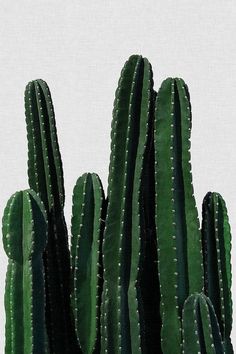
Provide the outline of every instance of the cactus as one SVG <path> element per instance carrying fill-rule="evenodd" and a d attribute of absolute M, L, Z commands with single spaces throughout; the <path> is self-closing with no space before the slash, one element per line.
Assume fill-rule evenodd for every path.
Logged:
<path fill-rule="evenodd" d="M 16 193 L 8 202 L 3 219 L 3 242 L 9 261 L 7 273 L 5 298 L 6 318 L 6 353 L 25 354 L 43 353 L 48 354 L 111 354 L 150 354 L 154 353 L 167 354 L 234 354 L 230 337 L 232 325 L 231 272 L 231 235 L 225 202 L 218 193 L 208 193 L 203 202 L 201 231 L 193 191 L 190 157 L 191 109 L 188 87 L 182 79 L 168 78 L 162 84 L 157 95 L 153 88 L 153 79 L 151 66 L 148 60 L 139 55 L 132 55 L 124 65 L 116 92 L 114 104 L 111 137 L 111 150 L 108 183 L 108 195 L 106 200 L 99 176 L 93 173 L 84 173 L 77 181 L 74 189 L 71 225 L 71 246 L 69 251 L 67 230 L 63 211 L 65 198 L 62 166 L 57 137 L 53 107 L 48 86 L 43 80 L 34 80 L 27 85 L 25 93 L 25 105 L 28 140 L 28 177 L 31 190 Z"/>
<path fill-rule="evenodd" d="M 47 343 L 44 310 L 45 303 L 44 284 L 44 276 L 42 254 L 46 245 L 47 235 L 47 228 L 46 213 L 41 201 L 34 191 L 30 190 L 25 190 L 16 193 L 9 199 L 3 215 L 3 243 L 5 251 L 9 259 L 8 264 L 6 280 L 5 297 L 6 323 L 6 336 L 5 353 L 26 354 L 47 353 Z"/>
<path fill-rule="evenodd" d="M 228 219 L 227 210 L 224 200 L 219 193 L 208 192 L 203 201 L 202 216 L 202 240 L 203 246 L 204 268 L 205 290 L 206 295 L 210 298 L 215 310 L 224 344 L 225 352 L 227 354 L 232 354 L 233 352 L 230 336 L 232 325 L 232 310 L 231 287 L 231 238 L 230 227 Z"/>
<path fill-rule="evenodd" d="M 225 354 L 224 349 L 220 332 L 219 326 L 215 312 L 212 304 L 209 298 L 203 294 L 199 294 L 195 293 L 188 297 L 184 304 L 183 313 L 183 354 L 197 354 L 201 353 L 214 354 Z"/>
<path fill-rule="evenodd" d="M 155 117 L 154 143 L 155 147 L 156 205 L 156 219 L 160 284 L 161 288 L 161 314 L 163 323 L 162 330 L 162 349 L 165 354 L 176 354 L 181 352 L 181 313 L 185 299 L 191 294 L 203 291 L 203 273 L 201 243 L 199 224 L 193 192 L 190 159 L 190 146 L 191 110 L 187 86 L 182 79 L 176 79 L 168 78 L 163 82 L 157 95 Z M 172 336 L 172 341 L 169 340 L 170 332 Z"/>
<path fill-rule="evenodd" d="M 77 181 L 73 193 L 73 204 L 71 226 L 71 231 L 72 235 L 71 244 L 71 261 L 73 276 L 73 306 L 76 332 L 79 339 L 80 345 L 83 353 L 87 354 L 100 352 L 100 312 L 102 281 L 102 264 L 101 254 L 102 238 L 105 214 L 105 200 L 101 182 L 99 178 L 96 174 L 84 173 Z"/>
<path fill-rule="evenodd" d="M 151 66 L 147 59 L 135 55 L 130 57 L 123 68 L 116 93 L 114 105 L 111 138 L 111 152 L 108 185 L 108 205 L 104 236 L 103 253 L 104 275 L 104 281 L 102 311 L 102 328 L 101 332 L 102 352 L 117 353 L 137 353 L 146 352 L 146 339 L 145 324 L 143 320 L 145 317 L 150 321 L 150 310 L 143 306 L 142 295 L 145 290 L 143 288 L 142 275 L 144 271 L 145 249 L 144 211 L 143 199 L 144 187 L 142 183 L 145 154 L 147 146 L 150 120 L 152 119 L 151 112 L 154 93 Z M 153 310 L 152 317 L 158 316 Z M 152 286 L 148 292 L 153 293 Z M 148 338 L 151 344 L 154 339 Z M 149 315 L 145 315 L 145 310 Z"/>
<path fill-rule="evenodd" d="M 70 261 L 67 231 L 63 213 L 64 203 L 64 190 L 62 164 L 59 149 L 56 130 L 54 112 L 50 92 L 46 83 L 42 80 L 33 80 L 27 86 L 25 92 L 25 109 L 28 139 L 28 172 L 29 186 L 39 194 L 45 206 L 48 220 L 48 241 L 44 256 L 44 261 L 46 281 L 46 317 L 50 351 L 51 353 L 60 354 L 71 353 L 78 350 L 70 305 Z"/>

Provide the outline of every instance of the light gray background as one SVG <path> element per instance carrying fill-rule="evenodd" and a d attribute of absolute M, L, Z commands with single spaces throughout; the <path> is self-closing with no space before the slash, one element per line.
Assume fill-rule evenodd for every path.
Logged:
<path fill-rule="evenodd" d="M 47 81 L 51 89 L 55 108 L 60 146 L 63 160 L 66 194 L 66 216 L 69 227 L 70 223 L 72 189 L 77 177 L 85 171 L 93 171 L 99 173 L 106 190 L 110 148 L 110 127 L 114 94 L 121 69 L 126 59 L 133 53 L 140 53 L 147 57 L 153 65 L 155 85 L 156 90 L 167 76 L 180 76 L 184 78 L 190 89 L 193 117 L 192 146 L 192 164 L 194 188 L 199 212 L 203 197 L 208 190 L 220 192 L 226 199 L 232 228 L 233 240 L 232 256 L 233 260 L 233 299 L 236 307 L 236 211 L 236 47 L 235 43 L 236 23 L 236 6 L 234 1 L 223 0 L 201 1 L 192 0 L 184 1 L 142 1 L 138 0 L 114 1 L 7 1 L 1 1 L 0 12 L 0 118 L 1 122 L 0 135 L 0 155 L 1 159 L 0 188 L 0 207 L 1 215 L 8 197 L 17 190 L 27 188 L 27 147 L 23 98 L 25 85 L 30 79 L 41 78 Z M 3 301 L 7 259 L 1 245 L 0 252 L 1 265 L 0 270 L 1 283 L 0 302 L 0 353 L 4 350 L 4 327 L 5 317 Z M 236 346 L 236 324 L 233 331 L 233 341 Z"/>

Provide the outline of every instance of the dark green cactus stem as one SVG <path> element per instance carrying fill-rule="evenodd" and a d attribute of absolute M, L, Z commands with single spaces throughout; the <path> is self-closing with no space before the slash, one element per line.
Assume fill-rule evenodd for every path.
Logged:
<path fill-rule="evenodd" d="M 163 322 L 162 329 L 162 349 L 165 354 L 177 354 L 181 352 L 181 313 L 184 302 L 189 294 L 203 291 L 203 270 L 201 244 L 201 237 L 197 212 L 193 191 L 190 158 L 191 109 L 188 90 L 186 85 L 182 79 L 167 78 L 162 84 L 157 96 L 156 105 L 154 134 L 155 156 L 156 191 L 156 219 L 158 250 L 159 274 L 161 290 L 161 314 Z"/>
<path fill-rule="evenodd" d="M 70 260 L 68 244 L 68 238 L 63 211 L 64 205 L 64 190 L 62 165 L 57 138 L 54 113 L 50 92 L 46 83 L 42 80 L 36 80 L 30 82 L 27 86 L 25 92 L 25 108 L 28 138 L 28 170 L 29 186 L 39 194 L 45 205 L 48 221 L 48 241 L 44 256 L 44 261 L 46 280 L 46 319 L 50 350 L 50 353 L 61 354 L 76 352 L 78 346 L 73 325 L 72 312 L 70 306 Z"/>
<path fill-rule="evenodd" d="M 146 146 L 148 139 L 148 123 L 150 119 L 150 109 L 154 93 L 151 66 L 147 59 L 135 55 L 130 57 L 123 68 L 116 93 L 114 105 L 111 138 L 111 151 L 108 184 L 108 206 L 103 246 L 104 282 L 103 293 L 101 335 L 102 353 L 146 353 L 144 325 L 142 321 L 143 311 L 141 281 L 140 281 L 144 256 L 142 246 L 143 228 L 141 195 L 143 194 L 142 178 Z"/>
<path fill-rule="evenodd" d="M 71 229 L 72 233 L 71 246 L 71 262 L 73 274 L 73 294 L 72 299 L 76 331 L 83 354 L 100 353 L 100 313 L 102 282 L 102 262 L 101 251 L 105 214 L 105 203 L 104 194 L 101 182 L 98 176 L 93 173 L 84 173 L 77 181 L 73 193 L 72 225 Z"/>
<path fill-rule="evenodd" d="M 3 215 L 3 243 L 5 251 L 9 259 L 6 278 L 5 299 L 6 321 L 5 334 L 6 338 L 5 351 L 6 354 L 47 354 L 47 344 L 44 307 L 45 309 L 44 275 L 42 254 L 46 245 L 47 237 L 47 228 L 46 213 L 41 201 L 34 191 L 30 190 L 16 192 L 10 199 L 9 199 Z"/>
<path fill-rule="evenodd" d="M 231 287 L 231 234 L 226 205 L 223 199 L 219 193 L 208 192 L 203 201 L 203 206 L 202 215 L 203 219 L 202 224 L 202 235 L 205 279 L 205 292 L 210 299 L 214 307 L 218 320 L 225 349 L 225 353 L 229 354 L 233 353 L 233 350 L 230 337 L 232 326 L 232 310 Z"/>
<path fill-rule="evenodd" d="M 183 354 L 225 354 L 224 350 L 220 332 L 219 326 L 215 312 L 212 304 L 209 298 L 204 295 L 203 293 L 199 294 L 196 293 L 189 296 L 185 302 L 183 310 Z"/>

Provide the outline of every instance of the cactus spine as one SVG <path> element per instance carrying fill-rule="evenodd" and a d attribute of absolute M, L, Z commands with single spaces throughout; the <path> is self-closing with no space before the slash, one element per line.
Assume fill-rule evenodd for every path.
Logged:
<path fill-rule="evenodd" d="M 196 293 L 189 296 L 185 302 L 183 310 L 183 354 L 190 354 L 188 353 L 197 354 L 201 353 L 214 354 L 225 354 L 224 350 L 220 332 L 219 326 L 212 302 L 203 294 L 198 294 Z"/>
<path fill-rule="evenodd" d="M 71 260 L 73 275 L 73 306 L 76 332 L 79 339 L 80 345 L 83 353 L 87 354 L 100 352 L 100 312 L 102 281 L 102 263 L 101 255 L 102 237 L 105 214 L 105 203 L 104 194 L 101 182 L 98 176 L 93 173 L 84 173 L 77 181 L 73 191 L 72 228 Z"/>
<path fill-rule="evenodd" d="M 227 210 L 224 200 L 219 193 L 208 192 L 203 201 L 202 218 L 202 232 L 205 281 L 205 292 L 210 299 L 214 307 L 218 320 L 225 349 L 225 354 L 232 354 L 233 352 L 230 336 L 232 325 L 232 310 L 231 287 L 231 238 L 230 227 L 228 219 Z"/>
<path fill-rule="evenodd" d="M 25 91 L 25 109 L 28 138 L 28 175 L 30 187 L 36 191 L 40 196 L 45 206 L 48 220 L 48 241 L 44 256 L 44 260 L 46 279 L 46 314 L 47 328 L 49 339 L 50 352 L 55 354 L 66 353 L 70 353 L 76 350 L 77 344 L 71 316 L 70 301 L 70 261 L 67 231 L 63 214 L 64 202 L 64 191 L 62 166 L 57 137 L 54 113 L 50 92 L 46 83 L 42 80 L 35 80 L 28 84 Z"/>
<path fill-rule="evenodd" d="M 4 211 L 3 222 L 3 240 L 4 248 L 9 259 L 6 280 L 5 298 L 6 320 L 6 337 L 5 352 L 8 354 L 34 354 L 38 353 L 47 354 L 47 344 L 44 310 L 45 305 L 44 292 L 44 276 L 42 254 L 46 245 L 47 235 L 47 228 L 46 213 L 41 201 L 34 191 L 29 190 L 17 192 L 11 196 Z"/>

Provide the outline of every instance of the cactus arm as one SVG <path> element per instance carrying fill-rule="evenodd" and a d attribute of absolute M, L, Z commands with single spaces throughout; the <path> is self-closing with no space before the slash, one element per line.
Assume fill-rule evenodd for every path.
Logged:
<path fill-rule="evenodd" d="M 64 190 L 62 165 L 58 143 L 56 129 L 54 113 L 50 92 L 46 83 L 42 80 L 34 80 L 27 85 L 25 92 L 25 105 L 27 129 L 29 140 L 29 157 L 28 161 L 29 175 L 29 183 L 35 191 L 41 195 L 41 198 L 46 206 L 51 209 L 53 205 L 60 205 L 62 210 L 64 203 Z"/>
<path fill-rule="evenodd" d="M 74 277 L 73 305 L 77 336 L 79 339 L 82 352 L 88 354 L 93 353 L 95 349 L 98 350 L 98 340 L 100 323 L 99 323 L 101 295 L 100 287 L 101 281 L 100 247 L 102 235 L 101 231 L 102 223 L 101 217 L 102 217 L 104 205 L 104 195 L 100 179 L 97 175 L 88 173 L 79 178 L 75 186 L 73 194 L 72 231 L 73 247 L 72 254 L 73 259 L 72 262 L 74 269 Z"/>
<path fill-rule="evenodd" d="M 121 350 L 121 312 L 125 311 L 121 307 L 121 261 L 122 243 L 121 239 L 123 235 L 121 229 L 124 222 L 124 204 L 126 184 L 125 177 L 127 174 L 126 162 L 127 129 L 130 124 L 130 115 L 129 111 L 130 107 L 130 95 L 132 91 L 132 85 L 135 69 L 139 60 L 135 56 L 127 62 L 122 70 L 114 103 L 111 138 L 111 151 L 108 184 L 108 207 L 104 235 L 103 251 L 104 279 L 103 313 L 102 346 L 102 352 L 112 352 L 119 353 Z M 129 327 L 126 331 L 129 332 Z"/>
<path fill-rule="evenodd" d="M 22 305 L 23 301 L 22 294 L 22 286 L 20 283 L 17 287 L 13 286 L 22 278 L 22 266 L 13 260 L 9 258 L 8 263 L 6 278 L 4 301 L 6 315 L 5 332 L 5 354 L 24 354 L 24 350 L 22 338 L 23 328 L 23 309 Z"/>
<path fill-rule="evenodd" d="M 141 271 L 144 255 L 144 250 L 141 245 L 141 237 L 145 237 L 144 230 L 141 219 L 142 211 L 142 198 L 143 188 L 142 184 L 145 152 L 148 139 L 148 129 L 150 122 L 150 118 L 151 104 L 153 99 L 152 80 L 152 72 L 150 63 L 145 58 L 143 59 L 144 65 L 143 84 L 142 89 L 140 115 L 139 138 L 137 149 L 133 181 L 132 204 L 132 231 L 131 235 L 132 239 L 131 244 L 131 253 L 130 276 L 128 292 L 128 297 L 131 340 L 131 349 L 133 353 L 145 352 L 145 346 L 148 344 L 143 341 L 141 346 L 141 335 L 143 336 L 145 332 L 145 324 L 141 323 L 142 314 L 141 312 L 142 300 L 141 289 L 142 285 L 141 280 Z"/>
<path fill-rule="evenodd" d="M 215 311 L 213 305 L 208 297 L 207 297 L 203 294 L 201 294 L 200 302 L 201 304 L 200 309 L 203 315 L 204 311 L 205 313 L 205 317 L 211 322 L 211 326 L 207 325 L 207 321 L 204 321 L 204 333 L 208 333 L 206 332 L 209 331 L 209 337 L 205 335 L 205 338 L 208 338 L 208 342 L 209 342 L 208 346 L 209 350 L 213 347 L 215 348 L 215 352 L 220 354 L 224 354 L 225 352 L 219 325 Z"/>
<path fill-rule="evenodd" d="M 219 225 L 221 228 L 219 235 L 221 231 L 222 233 L 219 238 L 219 244 L 221 251 L 222 269 L 222 283 L 223 287 L 222 291 L 222 295 L 224 298 L 224 302 L 222 305 L 224 309 L 224 326 L 225 334 L 223 335 L 226 354 L 233 354 L 233 348 L 230 336 L 231 334 L 233 318 L 232 313 L 232 295 L 231 290 L 232 280 L 231 257 L 231 232 L 227 210 L 226 204 L 223 198 L 218 194 L 219 202 Z M 224 237 L 221 235 L 224 234 Z"/>
<path fill-rule="evenodd" d="M 60 151 L 58 142 L 56 125 L 55 120 L 54 108 L 52 102 L 52 100 L 49 88 L 45 81 L 39 79 L 38 82 L 39 86 L 43 93 L 43 97 L 47 97 L 44 104 L 45 104 L 43 108 L 47 113 L 50 118 L 49 121 L 48 137 L 48 141 L 51 142 L 51 146 L 52 156 L 51 158 L 54 163 L 55 167 L 56 183 L 58 190 L 59 198 L 62 209 L 64 206 L 65 198 L 64 181 L 62 163 Z M 40 103 L 39 106 L 40 109 Z M 50 158 L 49 161 L 50 164 Z M 53 184 L 52 187 L 53 189 Z"/>
<path fill-rule="evenodd" d="M 23 254 L 23 287 L 24 291 L 32 295 L 28 297 L 28 304 L 24 302 L 24 324 L 26 341 L 25 342 L 25 346 L 28 347 L 32 344 L 29 340 L 30 334 L 32 337 L 33 352 L 37 353 L 37 351 L 47 354 L 47 343 L 45 321 L 45 302 L 44 279 L 44 271 L 42 254 L 46 246 L 47 236 L 46 212 L 41 201 L 34 191 L 29 190 L 27 193 L 23 193 L 23 248 L 25 252 Z M 31 317 L 31 321 L 29 321 L 30 315 Z M 29 341 L 28 346 L 26 340 Z"/>
<path fill-rule="evenodd" d="M 141 301 L 140 297 L 139 268 L 143 257 L 140 239 L 141 235 L 141 205 L 139 197 L 141 193 L 141 181 L 143 166 L 143 155 L 146 148 L 148 127 L 150 99 L 152 87 L 151 67 L 147 60 L 134 54 L 126 63 L 122 71 L 114 104 L 111 139 L 111 152 L 108 185 L 108 209 L 105 228 L 103 249 L 104 259 L 104 287 L 102 323 L 102 351 L 121 352 L 139 352 L 146 349 L 141 348 L 141 340 L 142 331 L 140 321 Z M 137 186 L 134 181 L 138 181 Z M 133 210 L 133 206 L 138 209 Z"/>
<path fill-rule="evenodd" d="M 75 268 L 75 260 L 77 251 L 76 250 L 78 246 L 77 246 L 79 239 L 80 231 L 82 223 L 82 215 L 84 211 L 83 208 L 84 207 L 83 200 L 86 193 L 86 178 L 84 174 L 84 177 L 81 177 L 78 179 L 74 188 L 72 200 L 73 203 L 72 208 L 71 231 L 71 263 L 72 271 L 74 274 Z"/>
<path fill-rule="evenodd" d="M 202 214 L 203 218 L 202 225 L 202 235 L 205 275 L 205 292 L 209 297 L 215 309 L 225 347 L 226 354 L 232 354 L 233 350 L 230 337 L 232 326 L 232 310 L 231 287 L 231 235 L 226 206 L 224 201 L 220 194 L 214 192 L 212 193 L 208 192 L 203 201 L 203 205 Z"/>
<path fill-rule="evenodd" d="M 199 300 L 199 309 L 200 313 L 198 314 L 199 320 L 198 329 L 199 335 L 200 337 L 200 331 L 202 336 L 202 337 L 200 341 L 201 345 L 207 353 L 211 354 L 215 354 L 215 349 L 213 335 L 213 324 L 211 320 L 212 319 L 209 312 L 208 305 L 205 298 L 200 297 Z M 218 328 L 218 335 L 220 339 L 219 332 L 219 326 Z M 215 317 L 214 320 L 216 320 Z"/>
<path fill-rule="evenodd" d="M 206 351 L 204 347 L 204 342 L 202 342 L 202 332 L 199 333 L 199 329 L 197 319 L 199 316 L 197 318 L 197 313 L 196 311 L 198 310 L 197 303 L 198 300 L 196 296 L 190 295 L 185 302 L 183 310 L 182 322 L 183 344 L 183 354 L 187 354 L 189 353 L 196 354 L 201 353 Z"/>
<path fill-rule="evenodd" d="M 155 151 L 156 195 L 156 220 L 159 267 L 159 274 L 162 294 L 161 309 L 162 316 L 165 320 L 162 327 L 163 352 L 171 353 L 181 347 L 180 328 L 180 319 L 183 303 L 190 292 L 202 291 L 203 284 L 203 270 L 201 250 L 201 242 L 197 212 L 193 192 L 189 149 L 190 147 L 191 112 L 188 92 L 183 80 L 169 78 L 164 81 L 157 95 L 155 119 Z M 174 328 L 172 334 L 176 345 L 172 345 L 168 337 L 169 328 Z M 165 260 L 168 256 L 168 264 Z"/>
<path fill-rule="evenodd" d="M 178 94 L 180 109 L 182 117 L 181 121 L 182 153 L 182 171 L 183 177 L 184 199 L 184 203 L 186 222 L 186 232 L 189 238 L 187 242 L 188 266 L 188 271 L 189 293 L 199 292 L 203 290 L 203 270 L 202 257 L 201 238 L 200 227 L 194 194 L 192 179 L 190 156 L 190 147 L 191 145 L 190 140 L 192 120 L 191 112 L 191 108 L 188 89 L 186 83 L 181 79 L 176 79 L 176 85 Z"/>
<path fill-rule="evenodd" d="M 93 243 L 93 248 L 92 253 L 97 254 L 96 261 L 93 262 L 94 274 L 96 273 L 96 278 L 93 282 L 97 284 L 96 287 L 96 340 L 94 346 L 93 345 L 94 354 L 101 352 L 101 307 L 102 299 L 103 281 L 104 283 L 103 274 L 102 249 L 103 240 L 105 224 L 106 215 L 107 207 L 107 198 L 106 200 L 101 180 L 96 173 L 91 174 L 93 182 L 95 200 L 99 203 L 95 206 L 94 225 L 94 232 L 97 237 L 93 237 L 98 241 Z"/>
<path fill-rule="evenodd" d="M 62 165 L 57 138 L 55 120 L 51 97 L 47 84 L 42 80 L 34 80 L 27 85 L 25 92 L 25 108 L 28 139 L 28 174 L 30 187 L 38 193 L 44 203 L 46 209 L 48 221 L 48 242 L 44 254 L 44 261 L 46 285 L 46 319 L 50 351 L 53 353 L 67 353 L 78 350 L 78 346 L 73 325 L 72 315 L 70 305 L 70 287 L 71 283 L 70 264 L 70 260 L 67 231 L 63 212 L 64 202 L 64 190 Z M 62 311 L 57 311 L 59 307 Z"/>
<path fill-rule="evenodd" d="M 152 95 L 150 107 L 150 115 L 148 125 L 148 132 L 147 147 L 145 152 L 142 178 L 141 215 L 141 254 L 144 255 L 140 268 L 140 289 L 143 312 L 140 316 L 141 328 L 143 321 L 145 344 L 151 352 L 162 353 L 161 346 L 161 338 L 160 334 L 161 330 L 160 303 L 160 287 L 158 274 L 157 244 L 155 218 L 155 175 L 153 129 L 154 131 L 154 113 L 156 97 L 156 92 L 154 91 Z M 142 349 L 144 346 L 142 343 Z"/>
<path fill-rule="evenodd" d="M 189 353 L 196 354 L 200 353 L 217 354 L 223 354 L 224 350 L 216 315 L 215 314 L 214 309 L 209 299 L 203 294 L 195 293 L 188 297 L 184 304 L 183 313 L 183 354 L 187 354 Z"/>
<path fill-rule="evenodd" d="M 6 277 L 5 292 L 4 299 L 6 316 L 5 333 L 5 353 L 14 354 L 12 353 L 23 354 L 24 352 L 24 342 L 22 341 L 23 325 L 23 304 L 22 283 L 18 281 L 23 276 L 22 263 L 21 230 L 21 219 L 17 216 L 21 207 L 22 201 L 22 196 L 20 192 L 16 192 L 8 201 L 4 210 L 4 214 L 2 220 L 3 245 L 8 258 L 8 264 Z"/>
<path fill-rule="evenodd" d="M 22 353 L 26 354 L 39 353 L 46 353 L 45 323 L 44 310 L 45 305 L 44 300 L 44 280 L 42 256 L 43 251 L 46 245 L 47 226 L 46 219 L 46 215 L 41 201 L 34 191 L 26 190 L 27 191 L 16 192 L 9 200 L 3 216 L 3 240 L 4 248 L 9 258 L 9 262 L 6 283 L 5 299 L 6 311 L 6 318 L 8 318 L 8 322 L 6 322 L 6 353 Z"/>
<path fill-rule="evenodd" d="M 45 127 L 45 122 L 42 123 L 41 120 L 44 116 L 43 114 L 41 115 L 38 109 L 38 100 L 35 86 L 38 86 L 37 82 L 32 81 L 27 84 L 25 91 L 25 113 L 27 129 L 28 147 L 28 174 L 29 184 L 32 189 L 36 191 L 36 193 L 40 193 L 40 196 L 44 204 L 47 209 L 51 208 L 51 205 L 53 202 L 51 196 L 51 192 L 48 197 L 47 190 L 47 182 L 49 178 L 46 173 L 46 168 L 48 172 L 48 161 L 45 167 L 46 156 L 44 151 L 45 141 L 45 136 L 42 137 L 42 126 Z M 45 135 L 45 128 L 43 128 L 43 132 Z M 49 197 L 51 200 L 48 201 Z"/>
<path fill-rule="evenodd" d="M 173 143 L 170 138 L 173 134 L 173 107 L 172 103 L 174 98 L 174 92 L 173 88 L 174 84 L 171 79 L 167 79 L 163 83 L 157 95 L 155 115 L 154 137 L 155 151 L 156 210 L 156 218 L 157 238 L 159 275 L 161 290 L 161 304 L 162 326 L 161 334 L 162 336 L 162 350 L 168 354 L 175 354 L 180 352 L 181 339 L 180 334 L 180 323 L 178 311 L 177 292 L 177 268 L 175 218 L 173 200 L 174 195 L 173 172 Z M 172 341 L 169 340 L 170 326 L 172 329 Z"/>

